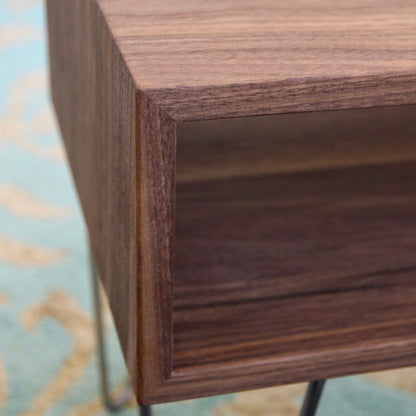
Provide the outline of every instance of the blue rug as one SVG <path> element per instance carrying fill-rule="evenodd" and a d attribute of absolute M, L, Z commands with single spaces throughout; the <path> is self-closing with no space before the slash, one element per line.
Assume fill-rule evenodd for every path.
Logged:
<path fill-rule="evenodd" d="M 48 96 L 47 62 L 44 5 L 40 0 L 0 0 L 0 327 L 0 415 L 5 416 L 89 416 L 106 414 L 99 399 L 91 294 L 84 224 Z M 396 371 L 332 380 L 328 383 L 319 412 L 323 416 L 412 416 L 416 414 L 416 369 L 405 369 Z M 298 413 L 305 385 L 294 385 L 165 405 L 155 406 L 155 415 L 184 416 L 290 416 Z M 115 388 L 121 385 L 126 373 L 114 329 L 107 312 L 111 370 Z M 133 403 L 122 415 L 137 415 Z"/>

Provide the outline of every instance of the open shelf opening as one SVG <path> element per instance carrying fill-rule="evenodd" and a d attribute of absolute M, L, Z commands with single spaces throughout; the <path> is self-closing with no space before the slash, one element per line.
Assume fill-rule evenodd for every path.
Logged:
<path fill-rule="evenodd" d="M 174 264 L 173 275 L 173 365 L 175 369 L 237 361 L 303 354 L 360 343 L 383 342 L 415 336 L 416 322 L 416 123 L 414 106 L 268 116 L 185 123 L 178 126 Z"/>

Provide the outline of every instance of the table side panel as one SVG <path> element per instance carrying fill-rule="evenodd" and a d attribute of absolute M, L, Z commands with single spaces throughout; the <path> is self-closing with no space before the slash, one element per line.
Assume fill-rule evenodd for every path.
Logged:
<path fill-rule="evenodd" d="M 142 337 L 139 344 L 141 365 L 146 378 L 141 381 L 138 391 L 139 400 L 146 402 L 159 391 L 172 374 L 172 350 L 173 346 L 172 323 L 172 249 L 174 242 L 175 153 L 176 149 L 176 123 L 148 98 L 138 92 L 138 129 L 139 133 L 138 154 L 138 172 L 140 196 L 138 200 L 139 214 L 138 228 L 139 242 L 139 267 L 138 280 L 140 301 L 139 316 Z"/>
<path fill-rule="evenodd" d="M 136 88 L 105 21 L 95 1 L 75 0 L 47 0 L 48 17 L 52 95 L 60 127 L 88 228 L 92 251 L 109 299 L 124 354 L 132 377 L 136 378 L 138 369 L 137 354 L 137 282 L 136 277 L 137 259 L 136 200 Z"/>

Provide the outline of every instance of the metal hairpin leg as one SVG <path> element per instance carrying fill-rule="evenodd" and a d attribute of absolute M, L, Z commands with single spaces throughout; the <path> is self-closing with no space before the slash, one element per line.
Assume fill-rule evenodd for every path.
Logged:
<path fill-rule="evenodd" d="M 100 383 L 102 399 L 105 406 L 110 412 L 118 412 L 125 408 L 129 403 L 133 395 L 133 391 L 129 380 L 128 379 L 122 393 L 117 398 L 113 398 L 110 392 L 107 369 L 107 356 L 104 335 L 104 328 L 102 312 L 98 270 L 91 255 L 91 273 L 93 289 L 95 318 L 96 325 L 99 366 Z M 139 406 L 139 414 L 142 416 L 151 416 L 151 410 L 150 406 Z"/>
<path fill-rule="evenodd" d="M 313 416 L 316 414 L 319 403 L 321 397 L 325 382 L 325 380 L 319 380 L 310 382 L 306 393 L 300 416 Z"/>
<path fill-rule="evenodd" d="M 104 337 L 104 330 L 99 282 L 98 270 L 91 256 L 91 273 L 93 285 L 94 304 L 99 361 L 100 382 L 102 398 L 106 408 L 111 412 L 118 412 L 125 408 L 128 404 L 133 394 L 133 390 L 129 381 L 127 381 L 126 385 L 121 395 L 117 398 L 113 398 L 110 393 L 107 370 L 107 358 Z M 326 380 L 320 380 L 309 383 L 309 384 L 303 404 L 300 416 L 315 416 L 317 410 L 324 386 Z M 151 416 L 151 406 L 139 406 L 139 412 L 140 416 Z"/>

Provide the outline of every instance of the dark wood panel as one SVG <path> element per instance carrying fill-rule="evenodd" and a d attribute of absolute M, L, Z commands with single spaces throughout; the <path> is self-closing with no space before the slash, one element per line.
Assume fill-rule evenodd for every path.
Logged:
<path fill-rule="evenodd" d="M 139 193 L 137 204 L 139 208 L 138 216 L 137 233 L 140 237 L 138 252 L 138 280 L 139 330 L 136 334 L 139 340 L 139 347 L 138 367 L 143 377 L 135 388 L 139 401 L 146 403 L 158 394 L 172 374 L 172 296 L 171 281 L 172 249 L 174 236 L 174 203 L 175 139 L 176 131 L 174 121 L 145 96 L 140 95 L 138 111 L 139 148 L 137 162 L 138 176 L 140 180 L 138 184 Z M 165 401 L 169 395 L 162 393 L 158 400 Z"/>
<path fill-rule="evenodd" d="M 195 366 L 211 364 L 218 367 L 255 359 L 259 361 L 274 358 L 286 358 L 292 356 L 311 356 L 317 352 L 347 348 L 364 342 L 368 345 L 410 337 L 410 328 L 416 328 L 415 300 L 416 290 L 414 282 L 415 271 L 403 277 L 399 274 L 391 274 L 391 280 L 400 277 L 401 282 L 392 282 L 384 286 L 338 291 L 326 294 L 318 293 L 262 300 L 257 302 L 251 301 L 190 308 L 178 311 L 176 316 L 174 353 L 174 368 L 178 370 Z"/>
<path fill-rule="evenodd" d="M 252 2 L 244 0 L 212 0 L 208 2 L 154 0 L 150 2 L 142 0 L 97 0 L 107 19 L 130 71 L 142 91 L 176 120 L 189 120 L 288 112 L 408 104 L 416 102 L 416 59 L 413 40 L 416 34 L 416 5 L 414 0 L 374 0 L 365 2 L 354 0 L 346 4 L 327 0 L 311 1 L 299 0 L 283 1 L 263 0 Z"/>
<path fill-rule="evenodd" d="M 300 171 L 365 164 L 407 161 L 416 159 L 416 106 L 377 107 L 363 110 L 326 111 L 199 121 L 178 124 L 176 180 L 180 182 Z"/>
<path fill-rule="evenodd" d="M 52 96 L 87 225 L 93 254 L 109 299 L 118 334 L 131 379 L 139 401 L 146 404 L 171 373 L 172 359 L 171 347 L 172 341 L 171 325 L 170 254 L 173 226 L 175 122 L 163 111 L 138 90 L 97 2 L 90 0 L 52 0 L 47 2 L 50 46 Z"/>
<path fill-rule="evenodd" d="M 168 112 L 170 116 L 179 121 L 196 121 L 208 119 L 276 114 L 333 110 L 414 104 L 416 100 L 416 93 L 415 70 L 407 73 L 396 73 L 365 77 L 354 76 L 330 79 L 303 78 L 278 82 L 260 83 L 214 87 L 181 87 L 158 90 L 145 90 L 146 94 Z"/>
<path fill-rule="evenodd" d="M 407 324 L 416 320 L 416 163 L 409 163 L 353 167 L 291 174 L 216 180 L 177 184 L 174 292 L 174 367 L 233 361 L 262 356 L 306 353 L 315 349 L 335 348 L 366 339 L 368 343 L 387 337 L 405 334 Z M 387 317 L 398 324 L 383 330 Z"/>
<path fill-rule="evenodd" d="M 136 87 L 113 37 L 109 31 L 105 19 L 94 1 L 78 0 L 47 0 L 52 97 L 87 226 L 92 251 L 109 299 L 119 337 L 134 384 L 139 377 L 137 362 L 138 319 L 137 300 L 137 247 L 138 235 L 136 231 L 136 182 Z"/>

